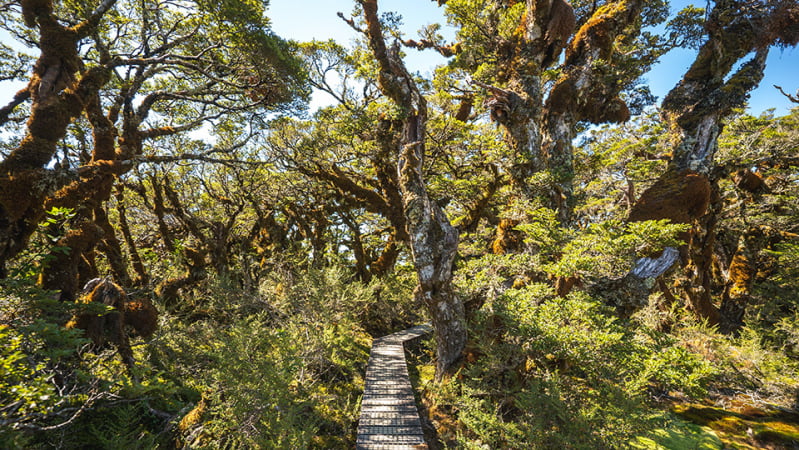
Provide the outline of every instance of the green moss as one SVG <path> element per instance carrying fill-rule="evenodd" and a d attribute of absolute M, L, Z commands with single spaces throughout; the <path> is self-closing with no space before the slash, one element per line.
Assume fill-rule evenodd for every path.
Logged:
<path fill-rule="evenodd" d="M 730 433 L 738 433 L 745 432 L 748 428 L 747 422 L 736 417 L 727 416 L 721 419 L 714 421 L 709 424 L 710 428 L 719 431 Z"/>
<path fill-rule="evenodd" d="M 644 436 L 639 436 L 633 439 L 630 443 L 630 447 L 637 449 L 658 449 L 656 450 L 676 449 L 718 450 L 724 448 L 724 444 L 714 432 L 709 428 L 678 420 L 677 422 L 670 424 L 670 426 L 653 430 Z"/>
<path fill-rule="evenodd" d="M 789 444 L 799 443 L 799 426 L 796 422 L 796 417 L 776 412 L 766 412 L 755 409 L 755 414 L 743 414 L 718 408 L 697 405 L 685 404 L 672 407 L 673 412 L 684 419 L 699 425 L 705 425 L 717 433 L 726 445 L 736 448 L 756 448 L 760 443 Z M 669 448 L 680 448 L 678 447 L 665 447 Z"/>
<path fill-rule="evenodd" d="M 758 441 L 785 444 L 799 444 L 799 427 L 795 424 L 777 421 L 763 422 L 758 428 L 755 428 L 755 437 Z"/>

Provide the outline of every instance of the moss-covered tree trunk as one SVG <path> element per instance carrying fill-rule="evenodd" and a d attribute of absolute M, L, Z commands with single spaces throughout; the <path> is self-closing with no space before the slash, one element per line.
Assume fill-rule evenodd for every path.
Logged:
<path fill-rule="evenodd" d="M 413 260 L 419 283 L 416 293 L 425 303 L 431 315 L 437 341 L 437 355 L 436 376 L 440 378 L 447 373 L 460 358 L 466 342 L 467 334 L 463 304 L 452 290 L 452 270 L 458 244 L 458 232 L 449 222 L 441 208 L 429 197 L 423 177 L 423 164 L 427 108 L 425 100 L 400 58 L 398 45 L 387 48 L 378 17 L 376 0 L 361 0 L 370 47 L 379 65 L 378 81 L 382 92 L 399 106 L 403 113 L 401 133 L 396 150 L 399 183 L 410 242 Z"/>
<path fill-rule="evenodd" d="M 693 63 L 677 86 L 665 98 L 662 106 L 664 119 L 670 123 L 676 142 L 668 172 L 643 194 L 631 212 L 629 220 L 670 219 L 674 222 L 693 223 L 693 230 L 686 238 L 688 244 L 683 253 L 683 276 L 681 280 L 688 308 L 712 324 L 719 324 L 722 316 L 711 295 L 713 258 L 717 223 L 722 206 L 716 183 L 721 173 L 717 168 L 714 159 L 724 121 L 735 109 L 744 106 L 750 92 L 762 79 L 770 45 L 795 45 L 799 40 L 799 5 L 792 1 L 782 1 L 767 5 L 730 0 L 716 1 L 705 25 L 707 38 Z M 755 54 L 731 75 L 733 67 L 750 53 Z"/>
<path fill-rule="evenodd" d="M 35 64 L 25 95 L 18 94 L 19 99 L 30 98 L 31 103 L 25 138 L 0 164 L 0 276 L 5 276 L 5 263 L 25 248 L 43 215 L 45 199 L 66 182 L 56 171 L 45 168 L 54 156 L 58 142 L 65 136 L 68 125 L 81 114 L 85 106 L 108 80 L 109 72 L 104 66 L 97 66 L 81 71 L 82 63 L 78 54 L 78 42 L 92 33 L 115 0 L 104 0 L 87 19 L 72 27 L 62 25 L 55 14 L 53 0 L 34 0 L 22 2 L 22 13 L 26 26 L 38 29 L 40 54 Z"/>
<path fill-rule="evenodd" d="M 609 80 L 614 50 L 618 46 L 633 43 L 640 31 L 643 1 L 626 0 L 608 3 L 598 8 L 589 19 L 577 31 L 566 50 L 563 71 L 553 87 L 547 99 L 543 124 L 543 152 L 547 157 L 547 165 L 552 177 L 552 187 L 549 196 L 552 207 L 557 210 L 560 222 L 565 225 L 570 224 L 573 207 L 573 190 L 574 166 L 572 142 L 579 122 L 589 122 L 594 124 L 607 123 L 620 123 L 628 120 L 630 115 L 627 105 L 619 96 L 620 92 L 632 82 L 639 71 L 635 70 Z"/>

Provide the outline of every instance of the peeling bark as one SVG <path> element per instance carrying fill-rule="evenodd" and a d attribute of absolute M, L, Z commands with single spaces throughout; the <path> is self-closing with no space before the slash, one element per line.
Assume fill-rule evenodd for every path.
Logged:
<path fill-rule="evenodd" d="M 637 260 L 634 268 L 622 278 L 614 280 L 607 279 L 599 281 L 589 288 L 593 295 L 603 298 L 609 305 L 614 306 L 621 317 L 628 317 L 633 313 L 647 305 L 651 291 L 656 285 L 658 278 L 670 269 L 679 258 L 679 250 L 667 246 L 658 258 L 643 257 Z"/>

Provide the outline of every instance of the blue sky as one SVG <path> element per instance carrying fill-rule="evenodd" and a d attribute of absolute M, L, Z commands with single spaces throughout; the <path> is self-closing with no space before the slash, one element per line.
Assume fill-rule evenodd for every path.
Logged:
<path fill-rule="evenodd" d="M 356 33 L 335 14 L 339 11 L 349 15 L 353 8 L 353 0 L 271 0 L 268 14 L 272 21 L 273 29 L 278 35 L 300 41 L 333 39 L 346 46 L 355 39 Z M 769 108 L 775 108 L 778 115 L 786 114 L 793 105 L 772 86 L 781 85 L 789 94 L 799 90 L 799 51 L 795 47 L 783 50 L 773 48 L 768 59 L 765 78 L 751 96 L 749 108 L 751 113 L 758 114 Z M 438 6 L 436 1 L 426 0 L 379 0 L 380 11 L 395 11 L 403 17 L 403 32 L 409 37 L 416 37 L 418 28 L 430 23 L 445 23 L 443 9 Z M 670 89 L 674 87 L 693 59 L 694 52 L 686 50 L 675 50 L 663 57 L 661 61 L 646 77 L 653 93 L 661 100 Z M 412 70 L 428 76 L 436 65 L 445 63 L 445 58 L 430 50 L 422 52 L 408 50 L 407 65 Z M 18 89 L 22 87 L 22 83 L 0 83 L 0 105 L 6 105 Z M 672 1 L 673 12 L 692 2 L 686 0 Z M 324 99 L 318 96 L 314 100 L 315 105 L 324 103 Z M 0 32 L 0 39 L 7 40 L 8 36 Z M 705 2 L 698 2 L 703 7 Z"/>

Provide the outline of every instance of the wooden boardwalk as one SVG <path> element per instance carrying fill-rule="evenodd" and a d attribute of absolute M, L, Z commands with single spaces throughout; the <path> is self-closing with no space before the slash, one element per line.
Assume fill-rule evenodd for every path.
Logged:
<path fill-rule="evenodd" d="M 429 325 L 421 325 L 374 340 L 366 372 L 365 387 L 357 433 L 356 450 L 380 450 L 427 449 L 409 377 L 404 352 L 404 342 L 415 339 L 433 331 Z"/>

